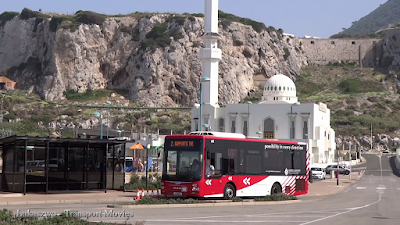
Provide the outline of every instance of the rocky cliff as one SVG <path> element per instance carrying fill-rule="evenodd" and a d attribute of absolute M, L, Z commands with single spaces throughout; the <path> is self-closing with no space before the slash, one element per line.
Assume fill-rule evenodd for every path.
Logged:
<path fill-rule="evenodd" d="M 72 90 L 82 92 L 104 88 L 129 90 L 129 100 L 148 106 L 191 106 L 197 101 L 199 94 L 199 83 L 201 75 L 201 62 L 199 58 L 199 51 L 203 44 L 201 38 L 203 31 L 203 18 L 190 15 L 152 14 L 121 17 L 107 17 L 94 21 L 90 19 L 78 24 L 67 16 L 38 14 L 23 16 L 24 11 L 19 15 L 1 21 L 0 32 L 0 70 L 2 74 L 16 81 L 19 88 L 35 90 L 44 100 L 58 100 L 64 97 L 63 92 Z M 224 22 L 219 29 L 222 40 L 218 43 L 223 53 L 219 74 L 219 100 L 220 104 L 236 103 L 243 99 L 253 87 L 254 76 L 270 77 L 280 71 L 292 77 L 299 75 L 300 67 L 307 64 L 305 54 L 297 48 L 293 39 L 274 29 L 263 29 L 256 31 L 250 26 L 235 22 Z"/>

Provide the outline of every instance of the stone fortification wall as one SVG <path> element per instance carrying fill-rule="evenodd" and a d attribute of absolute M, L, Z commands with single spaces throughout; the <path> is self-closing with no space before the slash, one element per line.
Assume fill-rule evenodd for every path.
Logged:
<path fill-rule="evenodd" d="M 353 63 L 365 67 L 371 67 L 379 65 L 379 60 L 381 53 L 381 39 L 329 39 L 307 38 L 297 38 L 296 47 L 303 52 L 306 56 L 310 65 L 325 65 L 331 63 Z"/>

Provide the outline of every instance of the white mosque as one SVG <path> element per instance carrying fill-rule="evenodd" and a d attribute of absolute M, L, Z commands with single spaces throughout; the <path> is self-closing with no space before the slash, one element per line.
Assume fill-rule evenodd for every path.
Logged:
<path fill-rule="evenodd" d="M 208 130 L 223 132 L 240 133 L 250 137 L 257 137 L 267 139 L 289 140 L 307 142 L 310 150 L 310 162 L 313 164 L 324 164 L 334 162 L 334 152 L 336 148 L 335 137 L 335 133 L 330 124 L 330 111 L 324 103 L 299 103 L 296 94 L 296 87 L 293 81 L 288 77 L 282 74 L 275 75 L 268 79 L 264 87 L 262 101 L 257 104 L 229 104 L 223 107 L 218 106 L 218 64 L 221 59 L 221 51 L 217 45 L 219 37 L 218 32 L 218 0 L 205 0 L 205 12 L 204 16 L 205 24 L 205 31 L 202 37 L 204 41 L 204 47 L 199 54 L 202 61 L 201 104 L 193 107 L 191 112 L 192 118 L 191 131 Z"/>

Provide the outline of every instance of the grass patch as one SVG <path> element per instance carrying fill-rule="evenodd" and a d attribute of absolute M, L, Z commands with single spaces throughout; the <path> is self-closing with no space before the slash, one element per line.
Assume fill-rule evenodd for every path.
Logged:
<path fill-rule="evenodd" d="M 243 199 L 239 197 L 236 196 L 232 198 L 232 202 L 243 202 Z"/>
<path fill-rule="evenodd" d="M 260 198 L 255 198 L 254 201 L 280 201 L 293 200 L 297 200 L 297 197 L 292 195 L 276 194 L 278 195 L 270 195 Z"/>
<path fill-rule="evenodd" d="M 112 91 L 104 89 L 101 89 L 93 91 L 89 91 L 82 93 L 78 93 L 77 91 L 73 90 L 71 90 L 64 92 L 64 94 L 68 100 L 73 101 L 77 101 L 81 102 L 88 101 L 97 100 L 101 100 L 104 98 L 105 98 L 110 95 Z"/>
<path fill-rule="evenodd" d="M 78 217 L 77 218 L 76 211 L 72 211 L 68 213 L 63 213 L 60 215 L 41 218 L 35 217 L 17 217 L 12 211 L 7 209 L 2 209 L 4 210 L 0 210 L 0 220 L 1 224 L 19 225 L 22 224 L 40 225 L 55 224 L 60 224 L 87 225 L 90 223 L 86 219 L 82 219 Z M 108 225 L 111 225 L 115 223 L 109 223 L 101 222 L 96 224 Z"/>
<path fill-rule="evenodd" d="M 133 203 L 132 204 L 137 205 L 141 205 L 160 204 L 192 204 L 205 203 L 209 203 L 209 200 L 208 202 L 202 201 L 200 201 L 196 199 L 190 199 L 192 198 L 186 199 L 157 199 L 149 197 L 144 197 L 143 199 L 136 201 Z"/>

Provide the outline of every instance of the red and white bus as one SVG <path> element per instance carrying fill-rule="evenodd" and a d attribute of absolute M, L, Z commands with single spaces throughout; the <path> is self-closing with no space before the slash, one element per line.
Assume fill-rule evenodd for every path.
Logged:
<path fill-rule="evenodd" d="M 164 152 L 164 162 L 161 186 L 161 192 L 165 195 L 175 195 L 193 197 L 223 197 L 228 200 L 236 196 L 243 197 L 252 197 L 283 193 L 287 195 L 299 195 L 308 193 L 309 156 L 307 143 L 261 139 L 241 138 L 236 135 L 230 138 L 227 132 L 219 136 L 217 131 L 192 135 L 170 135 L 165 137 Z"/>

